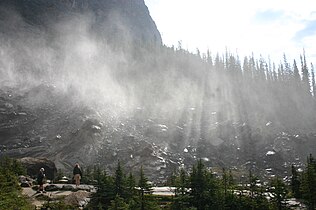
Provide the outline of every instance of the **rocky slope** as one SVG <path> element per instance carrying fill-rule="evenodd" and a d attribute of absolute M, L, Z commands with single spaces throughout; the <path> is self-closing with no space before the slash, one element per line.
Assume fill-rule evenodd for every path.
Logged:
<path fill-rule="evenodd" d="M 208 167 L 212 167 L 214 171 L 220 172 L 222 167 L 230 167 L 234 171 L 246 175 L 250 168 L 257 170 L 257 173 L 267 178 L 276 174 L 287 177 L 291 163 L 303 168 L 305 152 L 311 152 L 316 148 L 312 143 L 315 139 L 315 135 L 304 136 L 281 133 L 271 136 L 270 142 L 260 143 L 251 143 L 247 146 L 242 144 L 242 133 L 224 141 L 220 140 L 216 145 L 206 142 L 191 143 L 181 148 L 172 139 L 175 134 L 185 135 L 181 124 L 167 125 L 155 119 L 119 118 L 112 116 L 103 117 L 101 111 L 72 103 L 72 96 L 61 94 L 56 87 L 47 85 L 40 85 L 22 93 L 9 88 L 0 90 L 0 150 L 2 154 L 20 158 L 28 156 L 39 157 L 46 157 L 54 161 L 58 168 L 71 171 L 74 163 L 79 162 L 84 167 L 97 164 L 111 172 L 115 171 L 118 159 L 120 160 L 125 169 L 137 173 L 141 165 L 144 165 L 145 171 L 151 179 L 157 182 L 164 182 L 178 167 L 189 167 L 196 162 L 199 158 L 203 159 Z M 227 133 L 231 132 L 239 126 L 244 125 L 237 125 L 229 131 L 229 125 L 221 125 L 227 129 Z M 40 99 L 41 103 L 34 101 L 36 98 Z M 253 139 L 258 142 L 258 137 Z"/>

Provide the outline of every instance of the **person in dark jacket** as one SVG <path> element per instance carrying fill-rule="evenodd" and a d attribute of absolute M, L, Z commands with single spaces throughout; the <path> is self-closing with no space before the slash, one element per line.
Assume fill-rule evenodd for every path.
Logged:
<path fill-rule="evenodd" d="M 80 184 L 80 180 L 82 176 L 82 172 L 78 163 L 77 162 L 73 170 L 73 173 L 76 186 L 79 186 Z"/>
<path fill-rule="evenodd" d="M 43 187 L 45 175 L 44 172 L 45 171 L 44 168 L 41 168 L 37 176 L 37 181 L 39 185 L 38 191 L 37 191 L 38 193 L 42 191 L 42 192 L 46 192 L 44 190 L 44 185 Z"/>

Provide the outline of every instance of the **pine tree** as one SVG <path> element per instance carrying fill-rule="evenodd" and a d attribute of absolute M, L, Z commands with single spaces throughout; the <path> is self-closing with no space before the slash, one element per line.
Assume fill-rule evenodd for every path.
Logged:
<path fill-rule="evenodd" d="M 311 153 L 307 160 L 307 164 L 306 171 L 303 173 L 302 178 L 301 190 L 302 192 L 302 198 L 306 200 L 308 207 L 309 210 L 314 210 L 316 206 L 316 162 Z"/>
<path fill-rule="evenodd" d="M 88 204 L 91 206 L 98 206 L 102 209 L 106 209 L 110 204 L 113 199 L 115 199 L 116 194 L 115 193 L 115 183 L 113 177 L 109 176 L 104 172 L 106 171 L 101 170 L 99 166 L 95 166 L 97 167 L 94 167 L 93 175 L 95 179 L 96 181 L 97 179 L 97 192 L 92 195 L 91 202 Z"/>
<path fill-rule="evenodd" d="M 278 78 L 280 82 L 283 82 L 285 79 L 284 69 L 283 64 L 280 64 L 278 70 Z"/>
<path fill-rule="evenodd" d="M 197 162 L 197 167 L 193 166 L 192 172 L 190 176 L 190 183 L 189 185 L 191 189 L 190 193 L 191 203 L 191 204 L 199 210 L 210 209 L 214 209 L 218 208 L 221 201 L 220 201 L 218 196 L 219 194 L 219 189 L 218 184 L 212 173 L 206 169 L 201 159 Z"/>
<path fill-rule="evenodd" d="M 285 53 L 283 55 L 284 67 L 285 81 L 286 79 L 289 83 L 291 76 L 292 78 L 293 73 L 291 69 L 291 67 L 287 60 Z"/>
<path fill-rule="evenodd" d="M 207 53 L 206 60 L 210 67 L 212 68 L 213 66 L 213 62 L 210 50 L 208 48 Z"/>
<path fill-rule="evenodd" d="M 206 179 L 204 166 L 201 159 L 200 159 L 197 164 L 197 167 L 193 166 L 193 167 L 190 179 L 190 185 L 191 191 L 190 195 L 192 199 L 192 204 L 199 210 L 204 209 L 206 204 L 205 198 L 204 196 L 206 189 L 207 185 L 206 184 Z"/>
<path fill-rule="evenodd" d="M 0 209 L 22 209 L 29 210 L 34 209 L 29 202 L 23 195 L 22 197 L 21 188 L 18 182 L 18 175 L 26 175 L 26 170 L 16 159 L 12 159 L 7 157 L 1 157 L 0 160 Z"/>
<path fill-rule="evenodd" d="M 117 168 L 116 168 L 114 180 L 115 180 L 115 194 L 120 196 L 120 197 L 124 198 L 125 194 L 125 177 L 123 171 L 121 167 L 120 161 L 118 161 Z"/>
<path fill-rule="evenodd" d="M 291 181 L 291 189 L 292 193 L 295 198 L 301 198 L 301 196 L 300 185 L 301 185 L 299 177 L 297 170 L 296 170 L 294 165 L 292 165 L 291 170 L 292 174 Z"/>
<path fill-rule="evenodd" d="M 285 183 L 280 179 L 277 177 L 271 181 L 271 187 L 270 192 L 271 192 L 273 196 L 272 200 L 276 205 L 278 210 L 280 210 L 284 208 L 285 204 L 285 202 L 287 191 Z"/>
<path fill-rule="evenodd" d="M 126 203 L 125 202 L 123 198 L 122 198 L 117 194 L 114 200 L 112 200 L 110 205 L 108 209 L 109 210 L 129 210 L 129 205 Z"/>
<path fill-rule="evenodd" d="M 257 186 L 256 186 L 258 178 L 257 177 L 253 175 L 251 170 L 249 170 L 249 185 L 250 195 L 252 199 L 254 198 L 257 192 Z"/>
<path fill-rule="evenodd" d="M 140 173 L 140 178 L 138 183 L 139 193 L 140 191 L 141 205 L 141 210 L 145 210 L 146 209 L 145 207 L 146 203 L 145 198 L 145 194 L 148 194 L 152 192 L 152 188 L 150 183 L 149 185 L 149 182 L 146 176 L 144 175 L 143 166 L 141 166 Z"/>
<path fill-rule="evenodd" d="M 228 176 L 224 167 L 222 170 L 223 173 L 222 178 L 222 182 L 224 189 L 224 197 L 228 196 L 227 195 L 228 181 Z"/>
<path fill-rule="evenodd" d="M 310 88 L 309 73 L 306 62 L 305 51 L 303 53 L 303 58 L 302 56 L 300 57 L 301 61 L 301 65 L 302 79 L 303 89 L 305 93 L 310 94 Z"/>
<path fill-rule="evenodd" d="M 63 169 L 58 169 L 57 172 L 55 179 L 55 181 L 61 180 L 64 175 L 64 174 L 62 170 Z"/>
<path fill-rule="evenodd" d="M 314 97 L 316 97 L 316 91 L 315 76 L 314 67 L 312 63 L 311 64 L 311 68 L 312 82 L 312 92 Z"/>
<path fill-rule="evenodd" d="M 177 186 L 179 187 L 177 191 L 179 195 L 180 194 L 182 195 L 186 194 L 188 188 L 188 184 L 187 181 L 188 183 L 186 172 L 183 168 L 181 168 L 178 180 L 177 181 Z"/>
<path fill-rule="evenodd" d="M 132 173 L 130 172 L 128 177 L 127 180 L 127 199 L 132 199 L 136 194 L 136 188 L 135 190 L 136 185 L 136 181 Z"/>
<path fill-rule="evenodd" d="M 278 75 L 276 71 L 276 67 L 274 62 L 273 64 L 273 68 L 272 73 L 273 77 L 273 81 L 278 82 L 279 80 Z"/>
<path fill-rule="evenodd" d="M 298 87 L 298 86 L 300 83 L 301 79 L 299 73 L 298 66 L 297 68 L 296 60 L 294 60 L 293 67 L 294 82 L 296 87 Z"/>
<path fill-rule="evenodd" d="M 174 170 L 171 175 L 169 177 L 167 181 L 167 185 L 170 186 L 175 186 L 176 184 L 176 173 Z"/>
<path fill-rule="evenodd" d="M 234 178 L 231 170 L 229 170 L 228 179 L 228 183 L 230 188 L 233 189 L 235 184 Z"/>
<path fill-rule="evenodd" d="M 190 196 L 189 198 L 189 193 L 188 188 L 189 190 L 188 183 L 188 178 L 187 178 L 185 170 L 182 168 L 180 171 L 179 175 L 176 179 L 176 183 L 175 196 L 172 206 L 171 205 L 172 210 L 184 210 L 188 208 L 189 206 Z"/>

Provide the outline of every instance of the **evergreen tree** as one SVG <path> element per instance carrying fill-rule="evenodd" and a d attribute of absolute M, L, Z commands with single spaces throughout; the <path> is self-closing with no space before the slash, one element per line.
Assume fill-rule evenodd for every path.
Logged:
<path fill-rule="evenodd" d="M 288 82 L 290 82 L 291 77 L 292 79 L 293 73 L 291 69 L 291 67 L 287 60 L 285 53 L 283 54 L 284 68 L 285 80 Z"/>
<path fill-rule="evenodd" d="M 193 206 L 197 208 L 197 210 L 214 209 L 218 208 L 219 203 L 220 203 L 218 195 L 218 184 L 211 172 L 207 171 L 207 170 L 202 162 L 201 158 L 197 163 L 197 167 L 193 166 L 192 172 L 190 178 L 190 184 L 191 192 L 190 190 L 191 203 Z"/>
<path fill-rule="evenodd" d="M 166 184 L 169 186 L 175 186 L 176 184 L 176 173 L 174 170 L 171 175 L 169 177 Z"/>
<path fill-rule="evenodd" d="M 18 176 L 20 175 L 24 175 L 26 174 L 26 170 L 16 159 L 12 159 L 7 157 L 3 157 L 1 158 L 0 159 L 0 209 L 19 209 L 30 210 L 34 209 L 27 199 L 23 196 L 21 192 L 21 188 L 18 182 Z"/>
<path fill-rule="evenodd" d="M 189 194 L 188 180 L 185 170 L 182 168 L 180 171 L 179 175 L 176 179 L 175 184 L 176 187 L 175 192 L 175 199 L 174 197 L 173 203 L 171 207 L 172 210 L 184 210 L 189 208 L 190 200 Z"/>
<path fill-rule="evenodd" d="M 312 92 L 314 97 L 316 97 L 316 91 L 315 76 L 314 67 L 312 63 L 311 64 L 311 68 L 312 82 Z"/>
<path fill-rule="evenodd" d="M 140 191 L 141 205 L 141 210 L 149 209 L 144 207 L 146 206 L 145 194 L 150 194 L 152 191 L 151 183 L 150 185 L 149 182 L 147 178 L 144 174 L 143 168 L 141 165 L 140 174 L 140 178 L 138 183 L 139 193 Z"/>
<path fill-rule="evenodd" d="M 110 205 L 108 209 L 109 210 L 129 210 L 129 205 L 126 203 L 125 202 L 123 198 L 122 198 L 117 194 L 114 200 L 112 200 Z"/>
<path fill-rule="evenodd" d="M 285 205 L 285 201 L 287 192 L 287 189 L 285 184 L 281 179 L 277 178 L 276 178 L 271 181 L 271 186 L 270 191 L 272 194 L 273 195 L 272 200 L 275 203 L 278 210 L 284 209 Z"/>
<path fill-rule="evenodd" d="M 306 63 L 305 50 L 303 53 L 303 58 L 301 55 L 300 59 L 301 57 L 301 67 L 302 79 L 303 89 L 305 93 L 310 94 L 310 88 L 309 73 L 308 68 Z"/>
<path fill-rule="evenodd" d="M 231 170 L 230 169 L 228 174 L 224 167 L 223 169 L 222 184 L 222 188 L 224 189 L 220 189 L 224 192 L 223 194 L 223 198 L 224 206 L 228 208 L 235 208 L 236 206 L 236 204 L 234 202 L 236 201 L 234 193 L 234 181 Z"/>
<path fill-rule="evenodd" d="M 292 193 L 295 198 L 301 198 L 301 194 L 300 187 L 301 183 L 299 177 L 299 175 L 293 164 L 291 167 L 292 176 L 291 179 L 291 189 Z"/>
<path fill-rule="evenodd" d="M 84 172 L 84 176 L 82 177 L 82 181 L 87 184 L 96 184 L 94 183 L 93 172 L 93 167 L 89 166 L 87 167 L 86 168 Z"/>
<path fill-rule="evenodd" d="M 132 173 L 130 172 L 128 177 L 127 180 L 127 199 L 129 200 L 133 199 L 133 198 L 136 194 L 136 188 L 135 190 L 136 185 L 136 181 Z"/>
<path fill-rule="evenodd" d="M 307 164 L 306 171 L 303 173 L 302 178 L 301 190 L 302 192 L 302 198 L 306 200 L 308 207 L 309 210 L 314 210 L 316 207 L 316 162 L 312 155 L 310 155 L 307 160 Z"/>
<path fill-rule="evenodd" d="M 252 78 L 252 73 L 250 68 L 249 65 L 248 57 L 244 57 L 243 68 L 243 75 L 245 79 L 246 77 L 249 81 L 250 78 Z"/>
<path fill-rule="evenodd" d="M 228 176 L 224 167 L 222 170 L 223 173 L 222 178 L 222 182 L 224 189 L 224 195 L 226 198 L 227 194 L 227 189 L 229 184 L 228 181 Z"/>
<path fill-rule="evenodd" d="M 283 64 L 280 64 L 278 70 L 278 78 L 280 82 L 284 82 L 285 78 L 284 69 Z"/>
<path fill-rule="evenodd" d="M 294 60 L 293 69 L 294 81 L 296 88 L 300 83 L 301 79 L 299 73 L 298 66 L 297 68 L 296 60 Z"/>
<path fill-rule="evenodd" d="M 63 169 L 58 169 L 57 172 L 55 179 L 55 181 L 61 180 L 64 175 L 64 174 L 62 170 Z"/>
<path fill-rule="evenodd" d="M 190 186 L 191 190 L 190 195 L 192 199 L 192 204 L 199 210 L 203 209 L 204 208 L 206 204 L 205 205 L 204 197 L 202 196 L 206 190 L 206 184 L 204 166 L 202 163 L 201 158 L 198 162 L 197 167 L 193 166 L 192 171 L 190 178 Z"/>
<path fill-rule="evenodd" d="M 233 189 L 235 184 L 235 183 L 232 172 L 233 171 L 229 170 L 228 179 L 228 183 L 230 188 Z"/>
<path fill-rule="evenodd" d="M 114 192 L 115 194 L 121 196 L 119 197 L 125 198 L 125 176 L 121 167 L 120 161 L 118 161 L 117 168 L 116 168 L 114 180 L 115 180 L 115 192 Z"/>
<path fill-rule="evenodd" d="M 95 167 L 93 172 L 94 176 L 97 181 L 97 192 L 92 195 L 91 201 L 88 206 L 99 206 L 99 209 L 107 209 L 110 204 L 112 200 L 114 200 L 116 196 L 115 189 L 115 182 L 113 178 L 114 177 L 109 176 L 104 172 L 106 171 L 101 170 L 100 167 Z"/>
<path fill-rule="evenodd" d="M 208 48 L 207 53 L 206 60 L 210 67 L 212 68 L 213 66 L 213 62 L 210 50 Z"/>
<path fill-rule="evenodd" d="M 249 170 L 249 189 L 251 198 L 254 198 L 257 193 L 257 184 L 256 186 L 258 178 L 257 177 L 253 175 L 251 170 Z"/>
<path fill-rule="evenodd" d="M 273 70 L 272 71 L 273 79 L 276 83 L 277 82 L 279 81 L 278 74 L 277 75 L 275 63 L 273 63 Z"/>

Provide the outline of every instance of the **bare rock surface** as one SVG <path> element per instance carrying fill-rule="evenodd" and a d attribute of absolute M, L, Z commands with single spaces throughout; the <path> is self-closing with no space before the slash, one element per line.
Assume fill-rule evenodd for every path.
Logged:
<path fill-rule="evenodd" d="M 22 193 L 31 199 L 33 205 L 34 205 L 38 208 L 39 208 L 46 202 L 45 200 L 57 200 L 63 201 L 68 204 L 79 207 L 83 207 L 88 204 L 89 200 L 90 202 L 90 197 L 93 192 L 95 192 L 95 188 L 93 186 L 87 185 L 81 185 L 77 187 L 73 185 L 67 185 L 72 187 L 63 187 L 66 185 L 61 184 L 56 184 L 52 185 L 46 184 L 44 186 L 46 190 L 52 187 L 50 186 L 54 186 L 58 190 L 42 192 L 39 193 L 31 188 L 30 187 L 26 188 L 22 188 Z M 89 189 L 89 191 L 83 190 L 84 189 Z M 68 190 L 71 189 L 73 190 Z"/>

